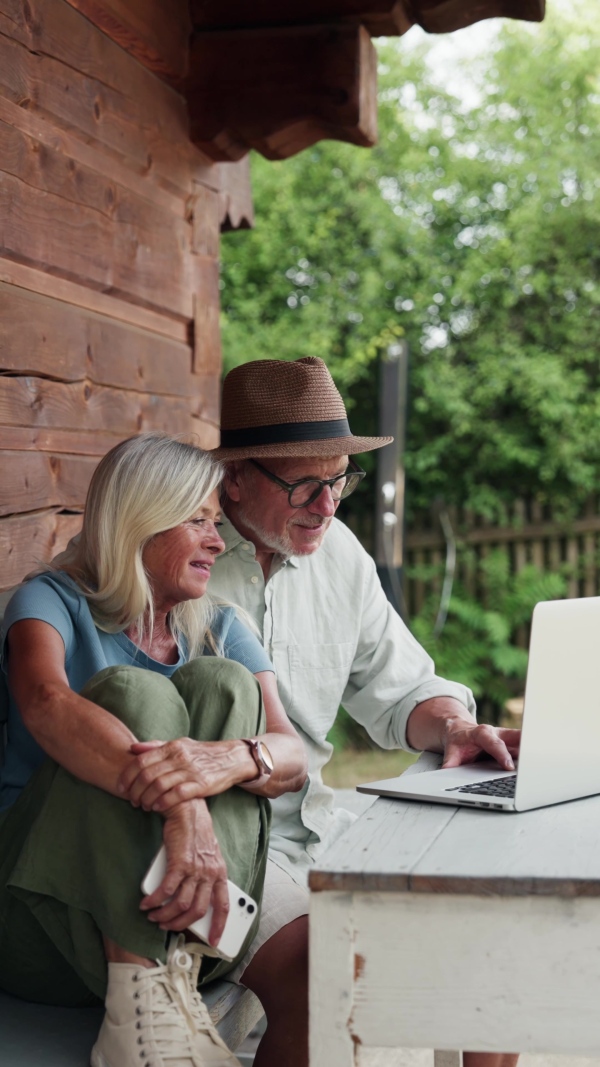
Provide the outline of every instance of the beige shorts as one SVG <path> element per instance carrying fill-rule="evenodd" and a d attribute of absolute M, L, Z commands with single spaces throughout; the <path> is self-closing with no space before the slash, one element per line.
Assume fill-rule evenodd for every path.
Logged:
<path fill-rule="evenodd" d="M 309 911 L 309 893 L 307 889 L 296 884 L 289 874 L 276 865 L 273 861 L 269 860 L 267 866 L 263 896 L 260 922 L 258 932 L 248 951 L 232 972 L 226 975 L 227 980 L 243 985 L 243 973 L 259 949 L 282 928 Z"/>

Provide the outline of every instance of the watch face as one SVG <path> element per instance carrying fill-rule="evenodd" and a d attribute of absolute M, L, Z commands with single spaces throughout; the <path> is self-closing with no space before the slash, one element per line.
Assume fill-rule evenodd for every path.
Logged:
<path fill-rule="evenodd" d="M 257 749 L 260 762 L 263 764 L 265 773 L 271 774 L 274 768 L 274 762 L 271 754 L 268 748 L 264 743 L 257 741 Z"/>

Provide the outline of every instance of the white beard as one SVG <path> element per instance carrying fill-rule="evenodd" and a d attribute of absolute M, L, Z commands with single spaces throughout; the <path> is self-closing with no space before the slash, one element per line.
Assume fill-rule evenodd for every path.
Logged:
<path fill-rule="evenodd" d="M 298 555 L 311 554 L 310 548 L 303 552 L 294 546 L 290 538 L 284 535 L 279 536 L 265 529 L 258 520 L 252 517 L 243 506 L 238 505 L 236 517 L 243 523 L 244 527 L 258 538 L 263 547 L 277 553 L 285 559 Z M 331 523 L 331 519 L 326 521 L 328 527 Z"/>
<path fill-rule="evenodd" d="M 243 506 L 239 505 L 237 509 L 237 516 L 247 530 L 256 536 L 262 546 L 272 551 L 276 552 L 284 558 L 289 558 L 295 554 L 293 545 L 288 537 L 279 537 L 263 528 L 259 521 L 255 520 L 246 510 Z"/>

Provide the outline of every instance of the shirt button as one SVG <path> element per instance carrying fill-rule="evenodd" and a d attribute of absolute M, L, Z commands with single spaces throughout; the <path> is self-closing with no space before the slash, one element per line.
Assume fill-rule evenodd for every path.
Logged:
<path fill-rule="evenodd" d="M 252 576 L 250 580 L 251 580 L 252 584 L 257 584 L 259 580 L 257 576 L 255 575 L 256 576 Z"/>
<path fill-rule="evenodd" d="M 244 550 L 249 550 L 250 548 L 250 544 L 246 543 L 244 543 L 240 546 Z"/>

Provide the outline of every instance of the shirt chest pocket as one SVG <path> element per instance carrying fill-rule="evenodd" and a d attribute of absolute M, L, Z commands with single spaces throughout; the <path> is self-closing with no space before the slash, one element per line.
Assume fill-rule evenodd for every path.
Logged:
<path fill-rule="evenodd" d="M 333 724 L 349 677 L 353 656 L 353 644 L 349 642 L 293 645 L 288 647 L 288 654 L 291 694 L 291 712 L 294 719 L 308 735 L 318 740 L 322 740 Z"/>

